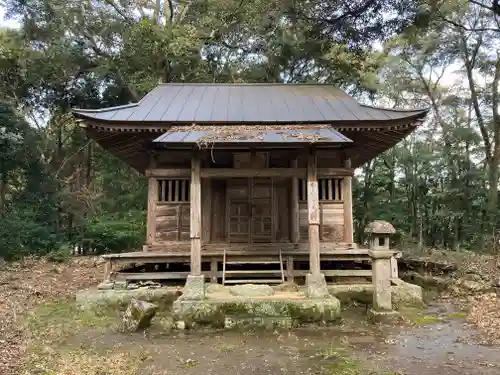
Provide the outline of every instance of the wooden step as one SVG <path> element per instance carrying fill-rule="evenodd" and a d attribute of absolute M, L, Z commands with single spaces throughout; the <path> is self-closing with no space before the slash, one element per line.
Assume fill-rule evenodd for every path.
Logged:
<path fill-rule="evenodd" d="M 227 270 L 225 271 L 226 275 L 233 274 L 275 274 L 281 276 L 281 271 L 279 270 Z"/>
<path fill-rule="evenodd" d="M 234 279 L 226 279 L 224 284 L 250 284 L 263 283 L 267 284 L 272 283 L 276 283 L 281 284 L 283 280 L 279 279 L 256 279 L 252 280 Z"/>
<path fill-rule="evenodd" d="M 279 264 L 282 263 L 278 260 L 268 260 L 270 261 L 264 260 L 247 260 L 245 261 L 226 261 L 227 266 L 228 265 L 245 264 Z"/>
<path fill-rule="evenodd" d="M 144 272 L 136 273 L 122 272 L 118 272 L 114 274 L 114 279 L 118 281 L 135 280 L 159 280 L 186 279 L 190 272 Z"/>

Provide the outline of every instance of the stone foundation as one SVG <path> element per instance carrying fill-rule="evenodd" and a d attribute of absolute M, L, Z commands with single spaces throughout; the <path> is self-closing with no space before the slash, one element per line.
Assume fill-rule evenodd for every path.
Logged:
<path fill-rule="evenodd" d="M 330 294 L 338 298 L 342 303 L 357 302 L 362 304 L 371 305 L 373 300 L 373 284 L 349 284 L 345 285 L 339 284 L 329 284 L 328 289 Z M 399 279 L 392 281 L 391 291 L 393 304 L 395 309 L 399 309 L 401 307 L 423 307 L 424 305 L 422 289 L 420 286 L 405 282 Z"/>
<path fill-rule="evenodd" d="M 320 273 L 321 274 L 309 274 L 306 276 L 307 296 L 310 298 L 315 299 L 320 298 L 324 298 L 329 296 L 329 294 L 324 274 Z"/>
<path fill-rule="evenodd" d="M 155 303 L 159 306 L 159 313 L 167 311 L 173 326 L 182 329 L 210 328 L 219 329 L 235 329 L 242 330 L 258 328 L 269 329 L 281 328 L 286 329 L 308 324 L 323 325 L 333 324 L 339 320 L 341 312 L 340 303 L 355 301 L 371 305 L 373 294 L 373 284 L 352 285 L 332 284 L 327 286 L 328 296 L 321 298 L 310 298 L 308 286 L 289 285 L 272 287 L 252 284 L 233 286 L 224 286 L 217 284 L 202 285 L 196 278 L 188 288 L 172 287 L 140 287 L 136 289 L 100 290 L 93 289 L 80 292 L 75 296 L 79 306 L 85 308 L 117 308 L 124 309 L 133 298 Z M 391 292 L 395 307 L 406 306 L 423 306 L 421 287 L 398 280 L 392 280 Z M 374 321 L 393 319 L 399 315 L 392 312 L 370 311 L 369 316 Z M 186 289 L 196 292 L 192 296 L 203 296 L 203 299 L 186 298 Z"/>
<path fill-rule="evenodd" d="M 267 328 L 289 328 L 311 323 L 322 325 L 332 324 L 340 319 L 340 302 L 334 296 L 323 299 L 313 300 L 305 298 L 290 299 L 268 298 L 229 298 L 224 300 L 210 299 L 202 301 L 191 301 L 180 299 L 173 304 L 174 321 L 183 321 L 186 328 L 208 327 L 213 328 L 236 328 L 244 326 L 253 326 Z"/>
<path fill-rule="evenodd" d="M 136 289 L 110 290 L 105 290 L 89 289 L 81 291 L 76 294 L 76 302 L 79 307 L 84 309 L 103 308 L 125 308 L 134 298 L 158 304 L 160 308 L 170 310 L 175 300 L 177 300 L 182 293 L 180 288 L 172 287 L 151 288 L 145 287 Z"/>

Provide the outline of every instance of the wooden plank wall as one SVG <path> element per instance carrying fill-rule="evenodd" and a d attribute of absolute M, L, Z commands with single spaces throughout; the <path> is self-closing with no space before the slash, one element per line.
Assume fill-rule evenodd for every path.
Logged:
<path fill-rule="evenodd" d="M 226 181 L 222 180 L 212 180 L 212 204 L 211 227 L 211 242 L 226 242 Z"/>
<path fill-rule="evenodd" d="M 202 242 L 226 242 L 226 188 L 227 184 L 226 180 L 211 179 L 202 179 Z M 158 202 L 155 209 L 156 227 L 155 242 L 176 241 L 189 241 L 190 223 L 190 207 L 189 202 Z M 275 242 L 290 242 L 290 220 L 291 214 L 290 207 L 292 187 L 290 178 L 274 180 L 274 215 L 275 223 L 274 230 Z M 344 242 L 344 210 L 342 202 L 320 201 L 320 240 L 327 242 Z M 159 153 L 159 167 L 168 168 L 190 168 L 190 153 L 185 151 L 175 151 L 175 157 L 170 153 Z M 286 151 L 271 151 L 266 162 L 271 167 L 288 167 L 295 156 Z M 299 222 L 300 242 L 306 242 L 308 237 L 308 213 L 306 201 L 299 201 Z M 245 159 L 235 160 L 232 152 L 218 152 L 215 167 L 237 167 L 245 164 Z M 318 167 L 323 168 L 341 167 L 340 156 L 333 151 L 326 154 L 318 153 Z M 305 167 L 307 158 L 299 155 L 297 163 L 298 167 Z M 212 157 L 207 156 L 203 166 L 211 166 Z M 305 179 L 298 182 L 305 184 Z M 324 188 L 330 188 L 327 183 Z"/>
<path fill-rule="evenodd" d="M 156 242 L 171 241 L 188 241 L 190 238 L 189 232 L 190 228 L 190 207 L 189 203 L 181 202 L 183 203 L 162 203 L 157 203 L 156 212 Z"/>
<path fill-rule="evenodd" d="M 344 211 L 342 202 L 320 202 L 320 240 L 328 242 L 344 242 Z M 307 202 L 299 202 L 299 218 L 300 238 L 300 242 L 307 241 L 308 235 L 308 213 Z"/>
<path fill-rule="evenodd" d="M 273 213 L 275 222 L 275 233 L 277 242 L 288 242 L 290 239 L 290 204 L 291 180 L 277 180 L 274 184 L 274 200 L 276 209 Z"/>

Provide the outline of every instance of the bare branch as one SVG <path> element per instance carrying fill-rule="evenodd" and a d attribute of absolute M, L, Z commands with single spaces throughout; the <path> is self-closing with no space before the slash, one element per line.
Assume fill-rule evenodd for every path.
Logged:
<path fill-rule="evenodd" d="M 114 1 L 115 0 L 105 0 L 105 2 L 113 7 L 118 14 L 124 18 L 127 22 L 131 22 L 132 21 L 128 15 L 124 12 L 118 6 Z"/>
<path fill-rule="evenodd" d="M 500 16 L 500 5 L 499 0 L 492 0 L 492 6 L 488 6 L 479 1 L 475 0 L 469 0 L 470 3 L 477 5 L 485 9 L 487 9 L 491 11 L 495 14 Z"/>

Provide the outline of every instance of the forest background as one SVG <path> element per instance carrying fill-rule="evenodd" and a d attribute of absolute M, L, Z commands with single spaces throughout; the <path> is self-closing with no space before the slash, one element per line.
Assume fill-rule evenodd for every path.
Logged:
<path fill-rule="evenodd" d="M 362 244 L 364 225 L 375 219 L 389 220 L 397 229 L 402 247 L 461 249 L 496 252 L 500 247 L 500 223 L 498 189 L 500 158 L 500 6 L 497 0 L 306 0 L 7 0 L 1 5 L 7 20 L 16 27 L 0 27 L 0 257 L 15 258 L 30 254 L 64 257 L 77 245 L 102 253 L 134 250 L 144 242 L 147 183 L 143 177 L 88 139 L 70 113 L 71 107 L 98 108 L 135 102 L 160 82 L 320 82 L 339 86 L 362 102 L 387 107 L 431 107 L 426 124 L 400 144 L 357 170 L 354 186 L 355 239 Z"/>

